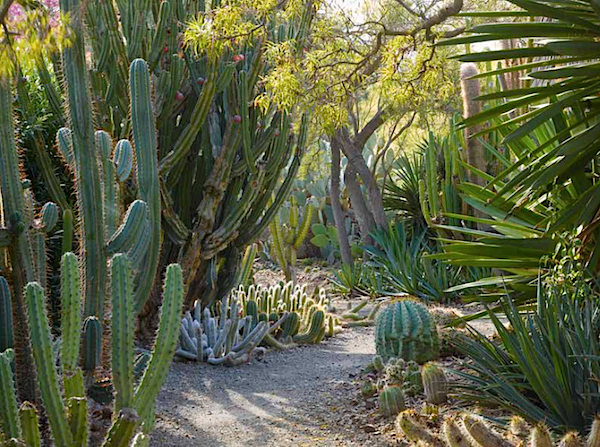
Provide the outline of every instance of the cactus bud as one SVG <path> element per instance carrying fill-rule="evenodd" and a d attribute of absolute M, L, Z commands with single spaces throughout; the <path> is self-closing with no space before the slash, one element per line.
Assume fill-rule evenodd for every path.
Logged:
<path fill-rule="evenodd" d="M 184 97 L 184 95 L 179 91 L 177 91 L 175 95 L 175 100 L 179 101 L 179 102 L 183 101 Z"/>
<path fill-rule="evenodd" d="M 275 137 L 279 137 L 280 133 L 280 132 L 279 130 L 275 130 L 274 135 Z"/>
<path fill-rule="evenodd" d="M 169 49 L 169 47 L 165 45 L 163 49 L 163 53 L 166 53 L 164 54 L 168 53 Z"/>
<path fill-rule="evenodd" d="M 446 377 L 443 370 L 437 365 L 433 363 L 427 363 L 423 368 L 422 373 L 422 377 L 425 394 L 428 402 L 438 405 L 447 401 L 447 392 L 448 386 Z"/>
<path fill-rule="evenodd" d="M 242 117 L 239 115 L 234 115 L 232 119 L 235 124 L 240 124 L 242 121 Z"/>
<path fill-rule="evenodd" d="M 526 421 L 520 416 L 515 415 L 510 418 L 510 433 L 516 438 L 521 440 L 525 440 L 528 436 L 530 432 L 530 428 Z"/>
<path fill-rule="evenodd" d="M 197 85 L 204 85 L 205 81 L 206 80 L 202 77 L 198 77 L 196 81 Z"/>
<path fill-rule="evenodd" d="M 233 62 L 237 63 L 241 62 L 245 60 L 245 56 L 242 54 L 236 54 L 238 55 L 234 55 L 232 59 L 233 61 Z"/>

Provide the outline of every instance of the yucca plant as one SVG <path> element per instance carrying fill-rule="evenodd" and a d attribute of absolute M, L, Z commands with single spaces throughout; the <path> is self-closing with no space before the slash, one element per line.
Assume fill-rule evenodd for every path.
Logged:
<path fill-rule="evenodd" d="M 537 290 L 537 303 L 524 310 L 518 307 L 514 300 L 508 297 L 503 301 L 502 310 L 508 320 L 509 328 L 493 313 L 489 314 L 500 338 L 492 341 L 472 328 L 472 338 L 465 337 L 455 342 L 457 349 L 469 358 L 468 371 L 456 371 L 462 380 L 454 386 L 457 396 L 464 401 L 484 406 L 498 407 L 515 413 L 532 422 L 542 421 L 559 430 L 575 429 L 582 432 L 590 425 L 594 416 L 600 409 L 600 385 L 597 380 L 600 373 L 600 311 L 598 305 L 598 298 L 582 278 L 582 274 L 572 270 L 553 277 L 553 281 L 544 283 L 540 277 Z"/>

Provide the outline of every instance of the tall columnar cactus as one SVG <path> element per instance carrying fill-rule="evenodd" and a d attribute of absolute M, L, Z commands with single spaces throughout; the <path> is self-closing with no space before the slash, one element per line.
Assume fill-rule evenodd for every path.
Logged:
<path fill-rule="evenodd" d="M 424 305 L 411 299 L 403 299 L 389 305 L 381 311 L 377 319 L 375 335 L 376 352 L 386 361 L 391 357 L 397 357 L 406 360 L 413 360 L 420 363 L 435 359 L 439 354 L 439 347 L 437 329 L 435 322 Z"/>
<path fill-rule="evenodd" d="M 65 115 L 66 127 L 57 133 L 57 147 L 75 178 L 74 193 L 78 203 L 76 219 L 81 251 L 86 316 L 95 315 L 103 324 L 108 257 L 106 247 L 121 219 L 121 213 L 135 197 L 147 203 L 149 227 L 147 251 L 136 266 L 134 311 L 141 311 L 152 289 L 168 263 L 181 260 L 188 288 L 186 294 L 189 307 L 199 296 L 205 306 L 224 297 L 236 283 L 242 253 L 268 226 L 287 197 L 300 164 L 306 142 L 309 116 L 296 123 L 297 109 L 263 101 L 269 93 L 263 80 L 276 65 L 265 54 L 271 44 L 289 44 L 290 57 L 301 59 L 314 12 L 313 0 L 277 3 L 272 14 L 252 13 L 252 4 L 242 20 L 256 21 L 257 31 L 233 40 L 223 37 L 224 49 L 214 52 L 196 45 L 186 34 L 185 24 L 206 19 L 206 10 L 216 15 L 222 6 L 220 1 L 176 3 L 169 0 L 154 3 L 146 16 L 136 2 L 87 2 L 80 0 L 60 0 L 60 11 L 69 17 L 67 32 L 69 43 L 62 49 L 62 65 L 53 57 L 38 69 L 50 83 L 49 72 L 62 73 L 67 90 L 66 114 L 61 111 L 52 86 L 46 88 L 50 102 L 60 116 Z M 159 300 L 153 300 L 141 314 L 142 320 L 159 310 Z M 14 175 L 2 178 L 13 185 L 7 192 L 14 192 L 20 176 L 17 168 Z M 126 182 L 127 172 L 135 161 L 136 182 Z M 33 269 L 16 289 L 35 278 Z M 44 174 L 50 176 L 53 166 L 43 166 Z M 12 130 L 2 134 L 13 139 Z M 136 58 L 147 57 L 148 64 Z M 119 142 L 113 152 L 113 140 Z M 150 79 L 157 80 L 151 89 Z M 9 118 L 10 109 L 3 106 Z M 10 91 L 4 99 L 10 101 Z"/>
<path fill-rule="evenodd" d="M 311 225 L 315 207 L 311 201 L 303 200 L 305 203 L 303 207 L 299 205 L 297 195 L 293 194 L 289 200 L 289 206 L 283 207 L 280 212 L 273 220 L 269 227 L 276 260 L 283 271 L 287 281 L 295 280 L 295 270 L 297 259 L 297 252 L 307 235 Z"/>
<path fill-rule="evenodd" d="M 32 240 L 32 235 L 28 228 L 34 223 L 26 220 L 28 215 L 26 208 L 17 148 L 15 141 L 15 131 L 13 113 L 13 98 L 10 78 L 0 75 L 0 187 L 3 221 L 0 225 L 6 228 L 11 236 L 11 243 L 8 248 L 13 276 L 12 311 L 15 318 L 14 323 L 14 332 L 17 379 L 17 385 L 20 396 L 24 399 L 35 400 L 35 377 L 31 374 L 32 366 L 32 360 L 29 339 L 29 330 L 26 322 L 24 301 L 22 292 L 24 284 L 35 279 L 35 273 Z"/>
<path fill-rule="evenodd" d="M 154 402 L 165 379 L 176 346 L 180 314 L 184 296 L 182 272 L 179 266 L 173 265 L 167 267 L 158 333 L 149 363 L 139 385 L 135 389 L 133 378 L 134 361 L 133 356 L 133 345 L 134 297 L 131 285 L 132 273 L 128 257 L 124 254 L 117 254 L 111 261 L 112 294 L 113 374 L 117 396 L 117 414 L 105 440 L 104 446 L 130 446 L 134 436 L 147 443 L 147 435 L 152 430 L 154 418 Z M 79 353 L 82 307 L 82 290 L 78 288 L 78 261 L 72 253 L 66 253 L 62 260 L 63 273 L 61 280 L 63 307 L 66 317 L 63 322 L 63 333 L 60 356 L 61 375 L 56 366 L 52 347 L 53 343 L 45 307 L 44 292 L 37 282 L 29 283 L 26 287 L 27 314 L 31 329 L 32 345 L 41 396 L 55 444 L 59 446 L 76 447 L 88 445 L 88 409 L 83 387 L 83 374 L 76 364 Z M 25 402 L 18 411 L 11 367 L 12 353 L 9 349 L 0 355 L 0 430 L 6 437 L 24 440 L 29 447 L 39 445 L 39 433 L 35 408 Z"/>
<path fill-rule="evenodd" d="M 8 283 L 5 278 L 0 276 L 0 352 L 2 352 L 13 347 L 13 342 L 14 338 L 13 334 L 12 313 L 11 296 Z"/>

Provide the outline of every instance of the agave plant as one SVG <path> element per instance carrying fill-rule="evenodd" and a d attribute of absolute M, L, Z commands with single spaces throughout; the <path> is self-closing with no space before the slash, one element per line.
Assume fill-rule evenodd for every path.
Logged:
<path fill-rule="evenodd" d="M 407 229 L 406 224 L 402 222 L 392 222 L 387 231 L 379 231 L 373 234 L 373 239 L 377 245 L 364 248 L 371 256 L 371 262 L 388 281 L 381 293 L 402 294 L 409 294 L 426 300 L 441 301 L 447 301 L 458 295 L 455 293 L 447 293 L 446 290 L 465 281 L 463 274 L 464 270 L 427 257 L 427 253 L 437 253 L 437 247 L 435 242 L 429 239 L 424 231 L 411 233 Z"/>

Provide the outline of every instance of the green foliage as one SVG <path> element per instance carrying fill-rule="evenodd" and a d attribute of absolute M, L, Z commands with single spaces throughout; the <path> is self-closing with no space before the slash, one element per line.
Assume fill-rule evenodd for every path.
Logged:
<path fill-rule="evenodd" d="M 450 287 L 460 284 L 463 280 L 464 271 L 460 269 L 431 258 L 426 255 L 437 252 L 436 243 L 429 240 L 428 236 L 425 232 L 409 234 L 406 223 L 400 222 L 391 222 L 388 231 L 380 230 L 372 235 L 377 246 L 369 246 L 364 249 L 371 255 L 370 263 L 381 276 L 386 279 L 380 292 L 395 294 L 402 293 L 412 295 L 426 300 L 447 301 L 458 295 L 447 291 Z"/>
<path fill-rule="evenodd" d="M 385 183 L 383 194 L 384 205 L 386 209 L 395 212 L 408 222 L 411 228 L 422 229 L 427 226 L 424 214 L 421 208 L 421 201 L 419 187 L 419 182 L 422 177 L 423 167 L 423 157 L 421 153 L 417 152 L 410 154 L 403 153 L 395 159 L 390 169 L 390 174 Z"/>
<path fill-rule="evenodd" d="M 341 265 L 339 269 L 333 271 L 335 277 L 331 280 L 333 289 L 344 295 L 350 295 L 355 294 L 362 295 L 377 296 L 383 288 L 383 280 L 376 270 L 371 266 L 362 261 L 356 261 L 351 265 L 345 264 Z"/>
<path fill-rule="evenodd" d="M 377 319 L 375 338 L 376 352 L 386 361 L 392 357 L 401 358 L 407 361 L 413 360 L 420 364 L 435 359 L 439 354 L 438 334 L 435 323 L 424 305 L 416 301 L 408 299 L 404 299 L 388 305 L 381 311 Z"/>
<path fill-rule="evenodd" d="M 598 315 L 598 298 L 583 280 L 564 276 L 556 276 L 557 283 L 538 283 L 537 305 L 529 306 L 524 314 L 512 299 L 507 297 L 500 308 L 508 320 L 509 328 L 493 313 L 489 314 L 499 335 L 499 340 L 490 340 L 471 328 L 474 339 L 461 338 L 456 344 L 457 348 L 471 359 L 469 366 L 470 372 L 458 374 L 469 381 L 466 385 L 458 385 L 461 399 L 483 405 L 499 406 L 517 414 L 530 421 L 543 421 L 559 430 L 570 429 L 584 431 L 600 408 L 598 384 L 595 378 L 598 374 L 600 319 Z"/>

